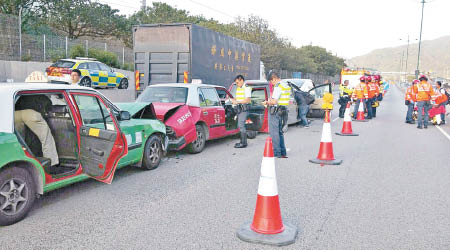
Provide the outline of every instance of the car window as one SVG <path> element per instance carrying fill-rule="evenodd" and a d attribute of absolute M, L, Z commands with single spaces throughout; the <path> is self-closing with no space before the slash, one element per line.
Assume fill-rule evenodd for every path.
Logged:
<path fill-rule="evenodd" d="M 81 63 L 78 67 L 78 69 L 88 69 L 88 67 L 87 63 Z"/>
<path fill-rule="evenodd" d="M 91 70 L 99 70 L 98 64 L 94 62 L 89 62 L 88 64 L 88 68 Z"/>
<path fill-rule="evenodd" d="M 94 96 L 84 95 L 74 95 L 74 98 L 79 110 L 82 121 L 84 126 L 89 127 L 110 130 L 116 130 L 111 116 L 109 111 L 106 107 L 101 100 Z"/>
<path fill-rule="evenodd" d="M 107 72 L 111 71 L 109 67 L 104 64 L 100 63 L 98 63 L 98 65 L 100 69 L 100 70 L 105 71 L 109 71 Z"/>
<path fill-rule="evenodd" d="M 184 87 L 149 87 L 137 98 L 136 102 L 150 102 L 171 103 L 186 103 L 188 94 L 188 88 Z"/>
<path fill-rule="evenodd" d="M 218 93 L 220 99 L 227 99 L 228 97 L 228 95 L 225 89 L 217 88 L 216 87 L 217 95 Z"/>
<path fill-rule="evenodd" d="M 251 104 L 254 105 L 262 105 L 261 103 L 266 100 L 266 97 L 265 88 L 254 88 L 253 90 L 252 88 L 251 99 Z"/>
<path fill-rule="evenodd" d="M 309 92 L 310 94 L 314 95 L 314 97 L 318 98 L 322 98 L 324 94 L 324 93 L 328 93 L 329 91 L 329 85 L 327 84 L 325 85 L 323 85 L 316 88 Z"/>
<path fill-rule="evenodd" d="M 50 67 L 55 67 L 68 68 L 72 68 L 75 64 L 75 62 L 62 60 L 60 60 L 56 62 L 51 65 Z"/>
<path fill-rule="evenodd" d="M 201 95 L 202 94 L 204 98 L 200 98 L 200 106 L 218 106 L 220 105 L 220 101 L 218 96 L 216 90 L 212 88 L 200 88 L 199 91 L 199 95 Z"/>

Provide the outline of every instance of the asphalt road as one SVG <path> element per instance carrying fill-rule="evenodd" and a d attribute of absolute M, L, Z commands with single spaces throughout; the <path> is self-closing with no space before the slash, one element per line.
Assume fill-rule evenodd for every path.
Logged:
<path fill-rule="evenodd" d="M 309 129 L 290 127 L 286 137 L 289 159 L 276 159 L 278 186 L 283 217 L 300 228 L 296 243 L 281 249 L 450 249 L 450 149 L 450 141 L 434 126 L 421 130 L 404 122 L 405 110 L 402 93 L 397 88 L 392 88 L 381 105 L 376 119 L 366 123 L 353 123 L 353 129 L 360 137 L 333 137 L 335 155 L 344 161 L 341 166 L 317 166 L 307 161 L 317 155 L 321 135 L 322 123 L 316 120 Z M 0 228 L 0 249 L 273 249 L 274 247 L 251 244 L 240 241 L 234 234 L 243 223 L 252 220 L 256 199 L 264 142 L 267 135 L 261 134 L 255 139 L 249 141 L 250 145 L 247 149 L 233 149 L 236 139 L 230 138 L 209 142 L 204 152 L 198 155 L 170 154 L 155 171 L 144 171 L 130 167 L 118 171 L 111 185 L 88 181 L 51 192 L 42 197 L 26 219 L 14 225 Z M 341 129 L 342 119 L 332 122 L 333 133 Z M 444 129 L 449 132 L 449 125 L 444 125 Z"/>

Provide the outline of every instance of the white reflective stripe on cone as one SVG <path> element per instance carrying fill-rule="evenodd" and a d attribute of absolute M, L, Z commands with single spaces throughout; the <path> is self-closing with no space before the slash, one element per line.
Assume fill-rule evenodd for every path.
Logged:
<path fill-rule="evenodd" d="M 275 159 L 272 157 L 263 157 L 263 159 L 261 165 L 261 174 L 258 189 L 258 194 L 262 196 L 277 196 L 278 194 L 275 167 Z"/>
<path fill-rule="evenodd" d="M 324 123 L 323 126 L 321 142 L 332 142 L 331 133 L 331 127 L 330 123 Z"/>
<path fill-rule="evenodd" d="M 360 102 L 360 106 L 359 104 L 358 112 L 364 112 L 364 104 L 361 100 Z"/>
<path fill-rule="evenodd" d="M 350 121 L 351 123 L 350 111 L 347 107 L 344 114 L 344 122 L 348 122 Z"/>

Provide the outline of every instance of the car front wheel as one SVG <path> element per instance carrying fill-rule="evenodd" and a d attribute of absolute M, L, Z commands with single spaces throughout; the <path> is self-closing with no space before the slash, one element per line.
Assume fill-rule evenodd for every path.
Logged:
<path fill-rule="evenodd" d="M 80 81 L 80 85 L 83 86 L 87 87 L 91 87 L 91 79 L 89 77 L 85 77 Z"/>
<path fill-rule="evenodd" d="M 202 152 L 204 148 L 206 141 L 206 133 L 202 125 L 197 124 L 196 126 L 196 130 L 197 136 L 196 140 L 191 143 L 188 145 L 188 149 L 189 153 L 194 154 L 196 154 Z"/>
<path fill-rule="evenodd" d="M 119 86 L 117 87 L 120 89 L 127 89 L 128 87 L 128 80 L 125 78 L 123 78 L 120 82 Z"/>
<path fill-rule="evenodd" d="M 31 175 L 28 171 L 22 168 L 13 167 L 4 170 L 0 172 L 0 225 L 4 226 L 13 224 L 25 218 L 32 207 L 36 197 L 36 189 L 35 184 Z"/>
<path fill-rule="evenodd" d="M 160 137 L 156 135 L 151 135 L 153 136 L 150 136 L 145 145 L 143 158 L 143 162 L 142 167 L 147 170 L 149 170 L 156 169 L 159 165 L 163 156 L 162 143 L 161 139 Z"/>

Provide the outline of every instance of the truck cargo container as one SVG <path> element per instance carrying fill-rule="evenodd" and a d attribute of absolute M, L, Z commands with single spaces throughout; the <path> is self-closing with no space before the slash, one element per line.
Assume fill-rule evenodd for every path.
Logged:
<path fill-rule="evenodd" d="M 220 85 L 228 88 L 233 81 L 236 75 L 241 74 L 247 79 L 260 79 L 260 49 L 258 45 L 231 37 L 194 24 L 146 24 L 133 27 L 133 38 L 135 62 L 136 97 L 148 86 L 159 83 L 188 83 L 195 79 L 201 80 L 202 83 Z"/>

